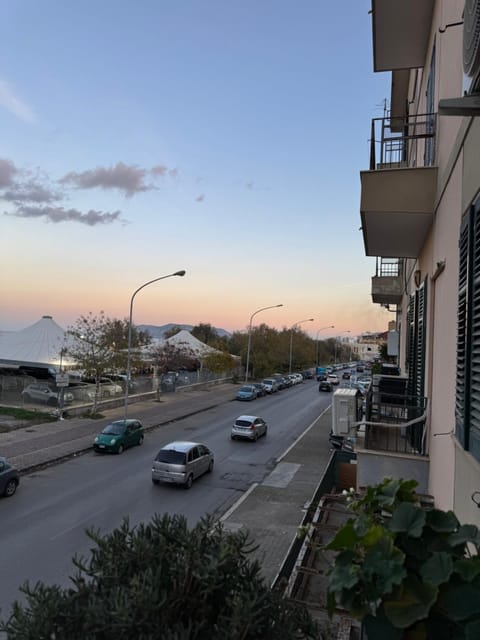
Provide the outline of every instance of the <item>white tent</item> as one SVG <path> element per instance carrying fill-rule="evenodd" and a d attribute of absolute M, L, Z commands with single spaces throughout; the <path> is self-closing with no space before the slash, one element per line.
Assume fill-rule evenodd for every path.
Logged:
<path fill-rule="evenodd" d="M 211 353 L 219 353 L 219 351 L 205 344 L 196 338 L 187 330 L 181 330 L 180 332 L 165 340 L 165 343 L 172 345 L 181 350 L 190 351 L 197 357 L 204 357 Z"/>
<path fill-rule="evenodd" d="M 20 362 L 27 363 L 58 365 L 60 361 L 60 352 L 64 344 L 65 336 L 65 330 L 56 323 L 51 316 L 44 315 L 39 321 L 20 331 L 4 333 L 0 336 L 0 359 L 5 365 L 5 360 L 14 363 Z"/>

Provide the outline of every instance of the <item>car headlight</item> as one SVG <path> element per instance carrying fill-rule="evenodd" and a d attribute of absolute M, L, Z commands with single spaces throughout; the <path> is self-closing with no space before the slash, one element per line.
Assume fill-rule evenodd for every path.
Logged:
<path fill-rule="evenodd" d="M 110 444 L 113 445 L 116 443 L 116 439 L 114 438 L 113 437 L 110 441 Z"/>
<path fill-rule="evenodd" d="M 98 443 L 99 438 L 97 437 L 99 436 L 95 437 L 94 442 L 97 443 Z"/>

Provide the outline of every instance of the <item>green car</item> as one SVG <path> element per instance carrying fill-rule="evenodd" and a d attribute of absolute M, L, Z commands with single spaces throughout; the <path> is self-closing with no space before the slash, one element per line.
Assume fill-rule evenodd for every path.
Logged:
<path fill-rule="evenodd" d="M 139 420 L 132 419 L 115 421 L 107 425 L 95 439 L 93 447 L 96 452 L 108 452 L 120 454 L 127 448 L 133 446 L 142 444 L 144 439 L 144 430 L 142 425 Z"/>

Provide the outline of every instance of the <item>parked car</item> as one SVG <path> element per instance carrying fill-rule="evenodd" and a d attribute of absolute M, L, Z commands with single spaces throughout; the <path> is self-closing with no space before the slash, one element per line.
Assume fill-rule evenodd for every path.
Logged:
<path fill-rule="evenodd" d="M 244 438 L 255 441 L 263 435 L 267 435 L 268 426 L 265 420 L 261 417 L 249 415 L 241 415 L 234 422 L 231 432 L 231 439 L 235 440 L 237 438 Z"/>
<path fill-rule="evenodd" d="M 266 393 L 265 385 L 262 383 L 253 383 L 257 391 L 257 397 L 261 397 L 265 396 L 267 392 Z"/>
<path fill-rule="evenodd" d="M 257 391 L 255 385 L 244 385 L 239 388 L 236 394 L 236 399 L 243 401 L 249 401 L 257 399 Z"/>
<path fill-rule="evenodd" d="M 350 379 L 351 375 L 349 371 L 344 371 L 342 375 L 342 379 L 344 380 L 348 380 Z"/>
<path fill-rule="evenodd" d="M 152 465 L 152 483 L 157 484 L 164 482 L 184 485 L 187 490 L 191 487 L 194 480 L 205 473 L 212 472 L 214 464 L 214 456 L 210 449 L 205 445 L 201 443 L 181 441 L 175 441 L 164 446 L 158 453 Z"/>
<path fill-rule="evenodd" d="M 262 382 L 264 385 L 267 393 L 270 394 L 277 392 L 279 389 L 279 385 L 276 379 L 274 378 L 264 378 Z"/>
<path fill-rule="evenodd" d="M 121 395 L 124 391 L 121 385 L 106 377 L 101 377 L 99 381 L 99 396 L 105 398 L 117 395 Z M 91 377 L 89 378 L 83 378 L 83 381 L 96 386 L 96 379 Z"/>
<path fill-rule="evenodd" d="M 327 380 L 321 380 L 319 384 L 319 391 L 322 391 L 331 392 L 333 389 L 332 383 Z"/>
<path fill-rule="evenodd" d="M 327 377 L 327 381 L 331 383 L 333 385 L 339 385 L 339 379 L 337 375 L 335 374 L 328 374 Z"/>
<path fill-rule="evenodd" d="M 93 447 L 96 452 L 108 452 L 120 454 L 127 448 L 133 446 L 142 444 L 144 439 L 144 428 L 140 421 L 135 419 L 128 419 L 115 421 L 107 425 L 98 436 L 95 437 Z"/>
<path fill-rule="evenodd" d="M 18 470 L 8 462 L 4 457 L 0 457 L 0 495 L 7 497 L 13 496 L 20 482 Z"/>
<path fill-rule="evenodd" d="M 28 402 L 37 402 L 44 403 L 51 406 L 57 406 L 60 395 L 60 390 L 51 388 L 47 383 L 31 383 L 21 393 L 24 400 Z M 68 404 L 72 402 L 74 398 L 73 394 L 65 389 L 63 393 L 63 404 Z"/>
<path fill-rule="evenodd" d="M 303 379 L 313 379 L 314 376 L 313 375 L 312 371 L 308 370 L 304 371 L 303 371 L 301 375 L 302 375 Z"/>

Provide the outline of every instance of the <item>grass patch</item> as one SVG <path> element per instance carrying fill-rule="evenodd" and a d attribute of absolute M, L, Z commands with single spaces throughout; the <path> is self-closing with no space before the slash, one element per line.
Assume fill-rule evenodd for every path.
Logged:
<path fill-rule="evenodd" d="M 35 410 L 28 410 L 28 409 L 0 406 L 0 415 L 7 415 L 19 420 L 34 421 L 38 423 L 43 422 L 48 422 L 55 421 L 59 418 L 51 413 L 46 413 L 41 411 Z"/>

